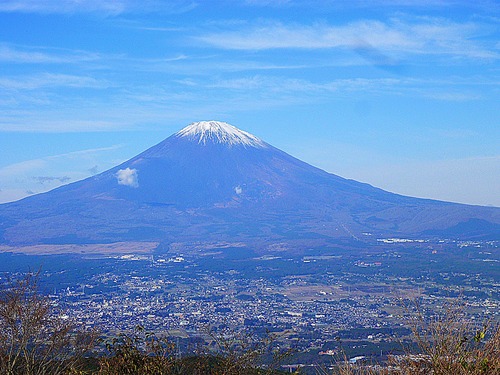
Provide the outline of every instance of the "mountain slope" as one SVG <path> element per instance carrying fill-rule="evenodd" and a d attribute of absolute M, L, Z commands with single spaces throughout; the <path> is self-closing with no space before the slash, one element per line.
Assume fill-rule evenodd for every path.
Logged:
<path fill-rule="evenodd" d="M 376 236 L 429 236 L 438 237 L 500 239 L 500 208 L 471 206 L 407 197 L 387 192 L 369 185 L 342 178 L 309 165 L 277 149 L 254 136 L 223 122 L 206 121 L 192 124 L 153 147 L 116 167 L 93 177 L 64 186 L 49 192 L 0 206 L 0 243 L 15 245 L 43 243 L 105 243 L 123 241 L 155 241 L 166 243 L 193 241 L 239 241 L 256 246 L 266 241 L 302 244 L 305 239 L 311 243 L 324 244 L 340 240 L 363 241 L 363 233 L 369 232 Z"/>

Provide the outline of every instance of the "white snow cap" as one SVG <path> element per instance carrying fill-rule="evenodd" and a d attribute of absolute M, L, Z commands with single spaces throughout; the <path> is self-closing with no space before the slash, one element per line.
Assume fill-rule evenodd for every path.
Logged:
<path fill-rule="evenodd" d="M 194 122 L 176 133 L 177 136 L 182 137 L 187 137 L 196 141 L 197 140 L 199 144 L 206 144 L 207 141 L 212 142 L 230 145 L 230 146 L 237 145 L 256 147 L 266 147 L 266 144 L 261 140 L 255 136 L 247 132 L 241 130 L 225 122 L 213 121 L 202 121 L 198 122 Z"/>

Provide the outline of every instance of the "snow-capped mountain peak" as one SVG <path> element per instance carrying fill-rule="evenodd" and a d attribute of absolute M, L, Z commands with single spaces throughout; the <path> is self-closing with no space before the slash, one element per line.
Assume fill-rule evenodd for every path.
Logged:
<path fill-rule="evenodd" d="M 205 144 L 209 142 L 224 144 L 231 146 L 238 145 L 254 147 L 266 147 L 265 143 L 257 137 L 249 133 L 239 129 L 225 122 L 213 121 L 201 121 L 199 122 L 194 122 L 176 133 L 176 136 L 181 137 L 185 137 L 198 142 L 200 144 Z"/>

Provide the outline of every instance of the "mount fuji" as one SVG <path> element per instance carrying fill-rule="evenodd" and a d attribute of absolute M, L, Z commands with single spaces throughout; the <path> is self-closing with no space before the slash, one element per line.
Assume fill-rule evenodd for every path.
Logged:
<path fill-rule="evenodd" d="M 341 243 L 362 246 L 377 238 L 397 237 L 414 238 L 437 238 L 498 240 L 500 236 L 500 208 L 473 206 L 401 196 L 352 180 L 345 179 L 312 166 L 293 157 L 250 134 L 224 122 L 204 121 L 193 123 L 137 156 L 101 174 L 14 202 L 0 205 L 0 244 L 9 246 L 77 244 L 109 244 L 123 242 L 152 242 L 168 248 L 175 243 L 240 243 L 261 251 L 278 246 L 294 249 L 312 245 L 321 246 Z"/>

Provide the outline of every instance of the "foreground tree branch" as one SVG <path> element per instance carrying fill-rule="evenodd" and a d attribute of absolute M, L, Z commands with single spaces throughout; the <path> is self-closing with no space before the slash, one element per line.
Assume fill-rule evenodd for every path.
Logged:
<path fill-rule="evenodd" d="M 32 375 L 53 374 L 62 374 L 77 371 L 85 354 L 93 348 L 97 337 L 94 332 L 85 332 L 77 328 L 72 322 L 65 319 L 53 309 L 49 299 L 38 292 L 38 285 L 39 273 L 28 273 L 24 279 L 12 282 L 0 291 L 0 373 L 9 375 L 20 374 Z"/>

